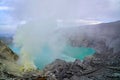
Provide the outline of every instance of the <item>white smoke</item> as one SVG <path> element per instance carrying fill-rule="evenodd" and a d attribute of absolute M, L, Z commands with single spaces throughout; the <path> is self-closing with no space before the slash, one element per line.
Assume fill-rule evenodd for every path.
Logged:
<path fill-rule="evenodd" d="M 44 61 L 40 64 L 44 64 L 49 63 L 53 60 L 59 57 L 60 55 L 60 54 L 64 48 L 65 44 L 66 46 L 66 42 L 65 40 L 62 36 L 62 32 L 57 31 L 57 25 L 55 21 L 50 20 L 44 21 L 39 20 L 37 21 L 32 21 L 25 24 L 19 27 L 16 34 L 14 38 L 14 41 L 17 46 L 21 47 L 21 55 L 20 53 L 21 60 L 20 60 L 22 64 L 26 64 L 28 61 L 28 63 L 33 65 L 34 60 L 36 57 L 40 59 L 42 61 Z M 48 50 L 49 52 L 45 51 Z M 45 46 L 45 50 L 44 48 Z"/>
<path fill-rule="evenodd" d="M 72 19 L 80 19 L 87 20 L 85 19 L 95 20 L 110 21 L 110 22 L 115 20 L 115 21 L 120 19 L 120 14 L 119 16 L 120 10 L 120 0 L 94 0 L 90 1 L 86 0 L 33 0 L 35 1 L 31 0 L 18 0 L 15 2 L 19 2 L 15 4 L 14 3 L 15 9 L 14 14 L 15 14 L 17 18 L 24 20 L 28 20 L 32 18 L 37 19 L 35 18 L 40 19 L 46 19 L 50 18 L 55 19 L 63 19 L 61 20 L 69 19 L 67 20 Z"/>
<path fill-rule="evenodd" d="M 118 9 L 119 6 L 113 8 L 113 6 L 117 3 L 112 4 L 112 1 L 114 0 L 95 0 L 91 1 L 85 0 L 44 0 L 18 0 L 18 3 L 13 6 L 15 6 L 14 15 L 16 18 L 22 21 L 26 21 L 20 24 L 24 24 L 24 23 L 26 24 L 18 28 L 18 30 L 14 39 L 14 42 L 19 46 L 21 46 L 21 54 L 29 54 L 30 56 L 28 60 L 32 62 L 34 60 L 34 56 L 38 55 L 39 56 L 41 57 L 38 58 L 42 58 L 44 57 L 43 64 L 45 61 L 45 60 L 49 61 L 53 59 L 53 58 L 57 58 L 66 44 L 66 40 L 62 37 L 62 32 L 57 31 L 58 25 L 56 21 L 59 20 L 65 21 L 66 20 L 70 21 L 73 20 L 73 22 L 77 20 L 83 20 L 81 21 L 85 20 L 84 22 L 85 24 L 88 23 L 96 24 L 96 19 L 97 20 L 108 20 L 108 19 L 112 20 L 113 18 L 114 17 L 118 19 L 120 18 L 118 15 L 117 15 L 120 10 Z M 42 50 L 45 45 L 46 47 L 46 45 L 52 50 L 52 54 L 48 52 L 45 52 L 46 56 L 42 56 L 40 54 L 44 53 L 43 52 Z M 86 21 L 87 18 L 89 21 Z M 91 20 L 93 21 L 91 23 L 90 19 Z M 52 55 L 52 57 L 50 56 L 48 55 Z M 77 21 L 78 24 L 79 21 Z M 99 21 L 97 22 L 98 24 L 99 22 Z M 24 58 L 23 61 L 24 63 Z M 68 24 L 67 26 L 69 26 Z M 19 3 L 21 4 L 18 4 Z M 46 54 L 47 53 L 49 54 Z"/>

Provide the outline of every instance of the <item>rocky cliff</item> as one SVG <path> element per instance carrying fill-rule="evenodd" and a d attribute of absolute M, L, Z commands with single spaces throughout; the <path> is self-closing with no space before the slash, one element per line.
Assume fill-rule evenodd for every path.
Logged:
<path fill-rule="evenodd" d="M 0 42 L 0 80 L 46 80 L 46 78 L 42 77 L 41 76 L 40 71 L 38 70 L 33 70 L 26 72 L 24 72 L 22 66 L 18 64 L 17 60 L 19 59 L 18 55 L 17 55 L 8 47 L 6 47 L 8 46 L 1 41 Z"/>
<path fill-rule="evenodd" d="M 70 43 L 71 45 L 76 46 L 82 46 L 94 48 L 97 52 L 98 53 L 103 53 L 108 52 L 112 50 L 113 50 L 113 53 L 116 53 L 120 51 L 119 46 L 120 48 L 120 34 L 119 36 L 120 32 L 120 21 L 115 21 L 117 22 L 103 23 L 95 25 L 89 25 L 76 27 L 66 28 L 63 30 L 62 28 L 61 31 L 66 38 Z"/>
<path fill-rule="evenodd" d="M 18 56 L 8 47 L 1 41 L 0 42 L 0 79 L 7 80 L 5 79 L 9 79 L 13 78 L 9 76 L 11 75 L 12 76 L 18 76 L 19 74 L 18 70 L 19 72 L 18 67 L 19 67 L 16 62 L 18 60 Z"/>
<path fill-rule="evenodd" d="M 44 75 L 53 76 L 54 78 L 49 77 L 50 80 L 87 80 L 120 80 L 120 43 L 120 21 L 116 21 L 118 22 L 106 23 L 104 23 L 96 25 L 92 25 L 76 27 L 74 28 L 72 27 L 68 29 L 69 28 L 64 29 L 63 31 L 66 33 L 62 34 L 67 38 L 69 42 L 72 46 L 76 46 L 78 47 L 82 46 L 94 48 L 96 51 L 96 53 L 95 54 L 91 56 L 87 56 L 83 61 L 77 60 L 73 62 L 66 62 L 62 60 L 57 60 L 47 66 L 46 67 L 43 72 L 44 72 Z"/>
<path fill-rule="evenodd" d="M 18 60 L 18 56 L 8 47 L 1 41 L 0 42 L 0 58 L 3 59 L 11 61 L 15 61 Z"/>
<path fill-rule="evenodd" d="M 66 62 L 62 60 L 59 60 L 59 59 L 48 65 L 46 67 L 43 71 L 43 74 L 47 76 L 48 78 L 48 80 L 120 80 L 120 54 L 114 54 L 116 55 L 110 54 L 104 54 L 106 55 L 102 54 L 102 55 L 95 54 L 95 55 L 87 57 L 82 61 L 78 60 L 77 60 L 73 62 Z"/>

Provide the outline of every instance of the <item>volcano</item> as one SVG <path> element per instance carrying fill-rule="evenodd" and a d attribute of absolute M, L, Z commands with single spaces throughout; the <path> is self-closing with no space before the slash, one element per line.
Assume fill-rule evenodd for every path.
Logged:
<path fill-rule="evenodd" d="M 95 51 L 95 53 L 93 55 L 85 56 L 86 57 L 82 60 L 81 61 L 79 57 L 82 56 L 78 53 L 73 52 L 70 50 L 66 53 L 62 53 L 68 56 L 70 56 L 76 59 L 75 61 L 71 62 L 59 59 L 54 60 L 53 62 L 47 65 L 41 70 L 37 69 L 37 68 L 32 70 L 24 71 L 24 67 L 23 67 L 18 63 L 19 61 L 19 56 L 8 47 L 7 46 L 4 42 L 5 41 L 0 41 L 0 79 L 9 80 L 53 80 L 119 80 L 120 78 L 120 48 L 119 50 L 120 44 L 120 21 L 115 21 L 117 22 L 103 23 L 95 25 L 90 25 L 74 27 L 71 27 L 58 30 L 64 32 L 63 34 L 68 41 L 71 46 L 77 48 L 82 46 L 83 47 L 93 48 Z M 38 63 L 41 64 L 42 66 L 42 63 Z"/>

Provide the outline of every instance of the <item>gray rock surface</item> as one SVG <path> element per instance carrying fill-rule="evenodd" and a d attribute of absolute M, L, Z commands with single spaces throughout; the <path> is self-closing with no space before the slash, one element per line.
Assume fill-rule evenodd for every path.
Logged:
<path fill-rule="evenodd" d="M 120 21 L 115 21 L 117 22 L 103 23 L 94 25 L 90 25 L 75 27 L 73 27 L 61 29 L 61 31 L 65 37 L 72 46 L 79 46 L 77 47 L 81 46 L 88 47 L 95 49 L 97 52 L 98 53 L 106 53 L 106 52 L 108 53 L 112 51 L 114 52 L 112 53 L 115 53 L 120 52 L 120 48 L 119 50 L 120 44 Z"/>
<path fill-rule="evenodd" d="M 45 75 L 49 70 L 49 73 L 51 73 L 46 75 L 48 75 L 53 74 L 57 80 L 119 80 L 120 78 L 120 66 L 117 66 L 120 64 L 116 65 L 112 65 L 111 63 L 106 65 L 107 64 L 102 63 L 104 62 L 99 60 L 98 64 L 97 61 L 95 63 L 93 58 L 96 58 L 93 56 L 92 58 L 88 58 L 86 59 L 90 61 L 89 65 L 88 63 L 87 65 L 84 60 L 82 63 L 80 60 L 77 60 L 73 62 L 66 62 L 62 60 L 57 59 L 57 60 L 47 66 L 46 67 L 43 72 L 44 72 Z"/>
<path fill-rule="evenodd" d="M 96 53 L 94 55 L 86 57 L 83 61 L 77 60 L 76 60 L 73 62 L 66 62 L 62 60 L 57 59 L 57 60 L 47 66 L 46 67 L 43 72 L 44 72 L 44 74 L 48 71 L 54 75 L 55 75 L 56 79 L 59 80 L 120 80 L 120 43 L 120 21 L 116 21 L 118 22 L 104 23 L 96 25 L 84 26 L 73 28 L 67 28 L 63 31 L 66 32 L 63 34 L 68 40 L 72 46 L 76 46 L 78 47 L 82 46 L 94 48 L 96 51 Z"/>
<path fill-rule="evenodd" d="M 19 72 L 18 74 L 19 69 L 18 71 L 19 66 L 16 64 L 17 59 L 18 61 L 18 56 L 8 47 L 1 41 L 0 42 L 0 79 L 4 79 L 2 80 L 9 79 L 7 80 L 11 79 L 10 80 L 15 76 L 20 76 Z M 12 77 L 9 77 L 10 76 Z"/>
<path fill-rule="evenodd" d="M 18 60 L 18 56 L 8 47 L 1 41 L 0 42 L 0 57 L 6 60 L 13 61 L 14 61 Z"/>

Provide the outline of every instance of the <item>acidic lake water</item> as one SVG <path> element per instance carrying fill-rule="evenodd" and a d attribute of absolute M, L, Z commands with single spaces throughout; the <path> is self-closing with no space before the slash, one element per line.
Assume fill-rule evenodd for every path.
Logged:
<path fill-rule="evenodd" d="M 71 60 L 71 62 L 75 60 L 75 59 L 79 59 L 82 60 L 87 56 L 93 55 L 95 52 L 95 50 L 91 48 L 82 47 L 78 47 L 66 46 L 60 55 L 55 58 L 53 56 L 52 52 L 48 46 L 44 46 L 42 49 L 42 52 L 41 50 L 40 54 L 33 56 L 35 57 L 34 61 L 36 66 L 40 69 L 43 69 L 45 66 L 46 65 L 50 63 L 56 59 L 60 59 L 70 62 Z M 20 53 L 20 48 L 15 47 L 14 45 L 10 45 L 9 47 L 17 54 L 19 55 Z"/>

